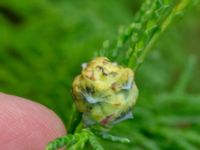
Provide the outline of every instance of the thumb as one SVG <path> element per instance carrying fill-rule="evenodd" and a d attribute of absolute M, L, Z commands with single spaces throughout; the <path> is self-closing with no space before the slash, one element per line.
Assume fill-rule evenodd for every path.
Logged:
<path fill-rule="evenodd" d="M 44 150 L 47 143 L 57 137 L 65 134 L 66 132 L 63 124 L 60 119 L 56 116 L 54 112 L 43 106 L 39 104 L 19 97 L 6 95 L 0 93 L 0 150 L 11 150 L 15 149 L 20 150 Z"/>

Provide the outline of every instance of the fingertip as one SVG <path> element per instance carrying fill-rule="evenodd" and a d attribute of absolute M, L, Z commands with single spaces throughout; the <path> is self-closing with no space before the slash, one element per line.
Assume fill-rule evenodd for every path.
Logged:
<path fill-rule="evenodd" d="M 59 118 L 55 113 L 44 106 L 34 102 L 19 97 L 7 95 L 0 92 L 0 125 L 1 123 L 0 130 L 0 147 L 7 150 L 17 149 L 24 150 L 30 149 L 31 150 L 43 150 L 48 142 L 56 138 L 56 137 L 63 136 L 66 132 L 65 128 L 62 122 Z"/>

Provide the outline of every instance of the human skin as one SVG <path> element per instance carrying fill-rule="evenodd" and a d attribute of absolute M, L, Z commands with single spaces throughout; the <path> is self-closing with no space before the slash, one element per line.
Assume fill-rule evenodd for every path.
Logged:
<path fill-rule="evenodd" d="M 54 112 L 42 105 L 26 99 L 15 96 L 7 95 L 0 92 L 0 150 L 44 150 L 47 143 L 57 137 L 65 135 L 66 131 L 64 126 L 62 122 Z"/>

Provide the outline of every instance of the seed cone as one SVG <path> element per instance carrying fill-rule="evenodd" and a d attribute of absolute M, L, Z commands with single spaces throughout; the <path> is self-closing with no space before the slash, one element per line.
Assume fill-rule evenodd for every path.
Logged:
<path fill-rule="evenodd" d="M 134 75 L 133 71 L 129 68 L 125 68 L 121 66 L 111 62 L 105 57 L 98 57 L 88 63 L 84 65 L 81 74 L 77 76 L 73 82 L 72 89 L 74 99 L 76 106 L 79 111 L 83 113 L 83 120 L 85 125 L 88 126 L 99 124 L 104 126 L 111 125 L 118 122 L 132 117 L 131 108 L 135 104 L 138 95 L 138 91 L 136 85 L 134 81 Z"/>

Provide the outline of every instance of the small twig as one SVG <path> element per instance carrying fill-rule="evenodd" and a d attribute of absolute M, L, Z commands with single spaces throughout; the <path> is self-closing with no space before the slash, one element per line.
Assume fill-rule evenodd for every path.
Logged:
<path fill-rule="evenodd" d="M 73 106 L 72 114 L 70 120 L 70 121 L 68 125 L 68 133 L 72 133 L 71 134 L 75 132 L 76 128 L 80 123 L 82 119 L 82 116 L 80 112 L 79 113 L 73 104 Z"/>
<path fill-rule="evenodd" d="M 75 140 L 75 136 L 71 135 L 65 135 L 67 136 L 60 137 L 51 142 L 47 145 L 46 150 L 56 150 L 63 147 L 67 145 L 71 145 L 71 144 L 75 143 L 76 139 Z"/>
<path fill-rule="evenodd" d="M 94 149 L 95 150 L 103 150 L 103 149 L 96 139 L 95 135 L 93 133 L 90 129 L 86 128 L 81 130 L 80 131 L 73 134 L 73 135 L 71 134 L 58 138 L 51 142 L 47 145 L 46 150 L 56 150 L 65 146 L 66 146 L 68 150 L 79 150 L 83 149 L 86 143 L 89 142 L 90 144 Z"/>
<path fill-rule="evenodd" d="M 126 143 L 130 143 L 130 140 L 128 138 L 116 136 L 110 134 L 105 132 L 95 131 L 94 130 L 95 135 L 96 135 L 106 140 L 108 140 L 114 142 Z"/>

